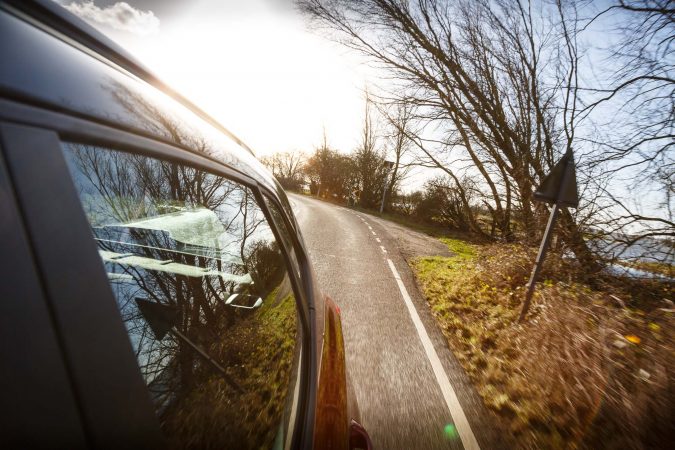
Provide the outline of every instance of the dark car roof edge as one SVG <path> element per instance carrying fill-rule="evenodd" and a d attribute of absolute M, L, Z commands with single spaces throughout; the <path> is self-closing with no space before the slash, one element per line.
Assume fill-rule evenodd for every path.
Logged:
<path fill-rule="evenodd" d="M 2 0 L 2 1 L 35 18 L 81 44 L 94 50 L 120 67 L 160 90 L 189 109 L 198 116 L 231 138 L 240 146 L 254 156 L 255 154 L 250 147 L 206 112 L 158 78 L 154 73 L 123 48 L 99 31 L 52 0 Z"/>

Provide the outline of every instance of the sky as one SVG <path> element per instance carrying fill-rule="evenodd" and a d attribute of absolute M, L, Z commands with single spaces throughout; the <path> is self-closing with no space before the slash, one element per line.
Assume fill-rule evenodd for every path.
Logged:
<path fill-rule="evenodd" d="M 330 146 L 343 152 L 351 152 L 357 145 L 365 108 L 363 92 L 376 75 L 358 56 L 310 29 L 307 20 L 294 8 L 291 0 L 130 0 L 123 2 L 104 0 L 55 0 L 107 35 L 137 57 L 161 79 L 198 105 L 250 146 L 259 157 L 277 152 L 298 150 L 310 152 L 322 142 L 324 129 Z"/>

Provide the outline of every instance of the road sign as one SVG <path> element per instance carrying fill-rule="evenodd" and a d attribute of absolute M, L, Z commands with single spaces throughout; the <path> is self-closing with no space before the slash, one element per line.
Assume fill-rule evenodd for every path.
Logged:
<path fill-rule="evenodd" d="M 573 155 L 570 149 L 554 167 L 550 173 L 544 178 L 539 187 L 535 190 L 534 195 L 535 200 L 551 204 L 556 203 L 561 206 L 578 207 L 578 192 Z M 563 180 L 565 183 L 563 187 Z"/>
<path fill-rule="evenodd" d="M 135 298 L 138 308 L 151 329 L 157 340 L 162 340 L 165 336 L 175 325 L 178 319 L 178 310 L 173 307 L 172 306 L 150 301 L 140 298 Z"/>
<path fill-rule="evenodd" d="M 179 317 L 178 310 L 171 306 L 136 297 L 135 300 L 143 317 L 150 327 L 157 340 L 162 340 L 168 332 L 187 345 L 197 354 L 205 360 L 237 391 L 244 393 L 243 388 L 230 376 L 224 368 L 207 353 L 203 349 L 182 333 L 175 327 Z"/>
<path fill-rule="evenodd" d="M 573 155 L 570 149 L 553 168 L 550 174 L 545 177 L 533 196 L 535 200 L 548 203 L 553 205 L 544 235 L 541 242 L 539 250 L 527 289 L 525 298 L 518 321 L 523 321 L 529 308 L 534 291 L 535 283 L 544 262 L 560 207 L 578 207 L 578 193 Z"/>

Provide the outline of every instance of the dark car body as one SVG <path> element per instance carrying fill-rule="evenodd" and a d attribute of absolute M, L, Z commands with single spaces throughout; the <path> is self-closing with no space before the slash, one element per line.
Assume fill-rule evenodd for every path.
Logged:
<path fill-rule="evenodd" d="M 206 329 L 180 330 L 173 310 L 149 311 L 161 301 L 126 293 L 133 278 L 169 274 L 176 283 L 171 288 L 198 284 L 194 292 L 204 292 L 207 276 L 193 273 L 200 270 L 221 283 L 230 283 L 227 300 L 210 309 L 196 307 L 196 324 L 209 321 L 201 316 L 226 311 L 235 323 L 253 323 L 258 306 L 273 308 L 280 291 L 262 288 L 260 279 L 280 287 L 281 277 L 256 275 L 254 284 L 240 257 L 232 259 L 241 272 L 224 273 L 225 257 L 212 255 L 226 244 L 212 246 L 195 231 L 204 228 L 219 239 L 216 213 L 240 217 L 219 206 L 212 211 L 193 205 L 154 201 L 155 215 L 121 223 L 94 225 L 97 214 L 87 209 L 90 201 L 118 202 L 121 194 L 106 194 L 100 180 L 93 183 L 90 172 L 74 174 L 79 160 L 115 162 L 120 184 L 138 175 L 134 163 L 149 173 L 164 168 L 232 186 L 254 206 L 284 262 L 294 306 L 293 318 L 297 343 L 290 343 L 288 353 L 294 358 L 277 378 L 296 380 L 286 402 L 287 431 L 273 432 L 276 448 L 369 448 L 348 381 L 339 310 L 318 288 L 298 227 L 283 189 L 240 140 L 162 82 L 108 39 L 51 1 L 1 1 L 0 8 L 0 274 L 1 415 L 0 444 L 1 448 L 163 448 L 176 445 L 165 437 L 168 420 L 157 418 L 183 400 L 181 391 L 166 388 L 178 370 L 192 371 L 216 392 L 225 392 L 224 403 L 236 404 L 234 391 L 247 391 L 248 398 L 260 398 L 245 377 L 235 378 L 246 370 L 253 354 L 273 355 L 264 342 L 238 351 L 239 369 L 227 367 L 200 340 Z M 179 367 L 180 353 L 166 355 L 150 381 L 139 373 L 139 360 L 156 356 L 131 335 L 128 308 L 133 308 L 134 320 L 143 317 L 143 340 L 152 332 L 154 345 L 170 333 L 173 347 L 189 346 L 188 366 Z M 224 430 L 243 427 L 235 410 L 232 421 L 218 425 Z M 178 418 L 195 412 L 182 405 L 181 414 L 172 416 L 176 428 L 185 425 Z M 255 340 L 254 327 L 236 326 L 242 336 Z M 136 299 L 131 305 L 119 306 L 121 294 Z M 96 187 L 95 199 L 84 191 Z M 208 261 L 197 267 L 187 262 Z M 107 211 L 113 206 L 96 204 Z"/>

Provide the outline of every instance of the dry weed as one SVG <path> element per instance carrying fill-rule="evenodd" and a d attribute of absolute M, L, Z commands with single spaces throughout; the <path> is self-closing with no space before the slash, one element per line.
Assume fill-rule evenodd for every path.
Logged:
<path fill-rule="evenodd" d="M 672 285 L 644 282 L 625 282 L 604 278 L 594 279 L 593 288 L 576 280 L 586 279 L 579 268 L 555 256 L 545 266 L 529 319 L 523 326 L 515 323 L 534 252 L 511 244 L 473 247 L 472 255 L 463 246 L 457 258 L 420 258 L 412 263 L 418 280 L 450 345 L 490 409 L 497 413 L 505 430 L 515 435 L 520 448 L 660 448 L 673 440 L 672 413 L 675 409 L 672 381 L 675 359 L 673 328 Z M 457 243 L 448 241 L 451 248 Z"/>

